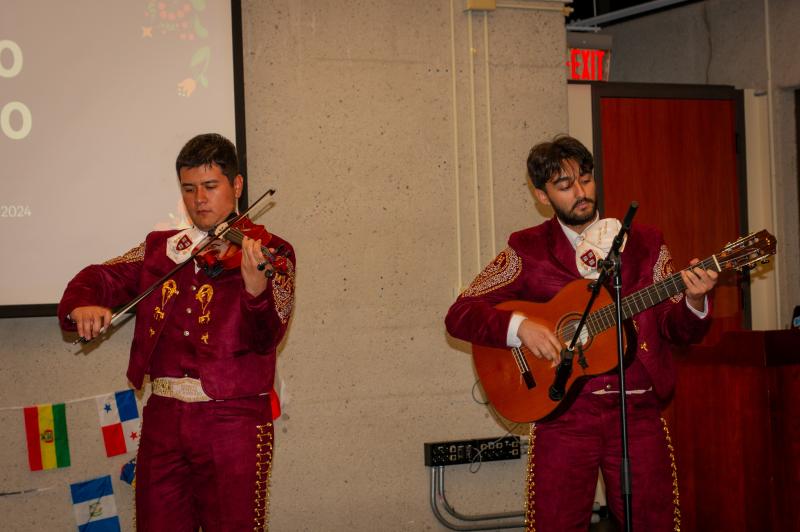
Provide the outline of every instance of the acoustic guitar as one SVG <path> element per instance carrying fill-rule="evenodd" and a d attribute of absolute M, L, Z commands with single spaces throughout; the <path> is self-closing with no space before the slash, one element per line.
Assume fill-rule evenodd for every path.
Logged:
<path fill-rule="evenodd" d="M 616 323 L 616 313 L 612 298 L 607 291 L 601 290 L 594 306 L 595 310 L 588 316 L 572 358 L 577 362 L 565 383 L 565 393 L 553 395 L 550 391 L 558 370 L 547 360 L 539 359 L 526 348 L 494 348 L 472 344 L 473 358 L 477 373 L 488 399 L 502 416 L 514 422 L 530 422 L 555 417 L 566 409 L 574 395 L 569 392 L 579 388 L 578 384 L 590 377 L 606 373 L 617 367 L 618 361 L 616 335 L 613 329 Z M 591 281 L 582 279 L 571 282 L 547 303 L 534 303 L 523 301 L 509 301 L 499 304 L 495 308 L 520 312 L 529 319 L 550 328 L 566 347 L 572 339 L 589 296 L 588 285 Z M 776 239 L 763 229 L 727 245 L 719 252 L 693 266 L 717 271 L 746 269 L 758 262 L 767 262 L 766 258 L 776 252 Z M 685 286 L 679 272 L 625 297 L 621 304 L 623 321 L 685 290 Z M 566 351 L 562 349 L 562 360 Z"/>

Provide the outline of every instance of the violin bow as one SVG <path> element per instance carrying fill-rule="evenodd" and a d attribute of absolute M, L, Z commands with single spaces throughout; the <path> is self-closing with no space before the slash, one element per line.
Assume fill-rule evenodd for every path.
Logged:
<path fill-rule="evenodd" d="M 193 251 L 187 259 L 178 264 L 134 299 L 113 313 L 110 319 L 101 332 L 108 331 L 111 326 L 124 314 L 133 308 L 140 302 L 148 296 L 161 284 L 180 270 L 187 264 L 191 262 L 203 251 L 215 241 L 220 239 L 230 230 L 259 203 L 268 196 L 275 194 L 275 189 L 269 189 L 263 194 L 244 211 L 231 220 L 222 222 L 209 231 L 207 241 Z M 73 346 L 79 343 L 84 344 L 89 344 L 92 340 L 88 340 L 83 337 L 80 337 L 73 342 Z"/>

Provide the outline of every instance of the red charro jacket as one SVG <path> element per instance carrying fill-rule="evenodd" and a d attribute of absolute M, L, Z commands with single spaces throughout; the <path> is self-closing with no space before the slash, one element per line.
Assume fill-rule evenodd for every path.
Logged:
<path fill-rule="evenodd" d="M 239 267 L 226 270 L 212 280 L 202 270 L 195 272 L 194 265 L 187 265 L 138 304 L 127 377 L 136 388 L 141 387 L 153 353 L 171 348 L 161 336 L 169 320 L 181 320 L 186 338 L 194 347 L 198 372 L 204 391 L 214 399 L 226 399 L 251 396 L 270 392 L 273 386 L 277 347 L 284 335 L 293 308 L 295 267 L 293 248 L 284 240 L 273 234 L 268 247 L 276 248 L 282 244 L 290 251 L 286 274 L 276 273 L 262 294 L 254 298 L 245 291 Z M 179 232 L 174 230 L 150 233 L 143 244 L 118 258 L 101 265 L 92 265 L 82 270 L 69 282 L 58 308 L 58 315 L 62 329 L 74 332 L 75 326 L 66 316 L 79 306 L 97 305 L 113 308 L 123 305 L 145 290 L 176 265 L 166 254 L 167 240 Z"/>

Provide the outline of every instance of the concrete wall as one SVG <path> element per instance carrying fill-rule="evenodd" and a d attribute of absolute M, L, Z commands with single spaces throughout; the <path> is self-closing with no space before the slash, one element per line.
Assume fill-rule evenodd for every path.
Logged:
<path fill-rule="evenodd" d="M 771 190 L 771 199 L 755 218 L 771 220 L 766 226 L 778 238 L 778 253 L 775 259 L 776 290 L 774 299 L 777 329 L 788 327 L 794 305 L 800 304 L 800 218 L 798 214 L 798 177 L 794 93 L 800 86 L 800 67 L 795 54 L 800 45 L 797 27 L 800 22 L 800 3 L 793 0 L 708 0 L 608 27 L 603 31 L 613 35 L 612 81 L 664 83 L 727 84 L 742 89 L 754 89 L 757 96 L 767 100 L 767 125 L 762 129 L 768 136 L 767 171 L 748 176 L 750 190 Z M 751 229 L 762 229 L 751 224 Z"/>
<path fill-rule="evenodd" d="M 278 424 L 278 448 L 272 485 L 274 530 L 440 530 L 428 505 L 428 472 L 422 461 L 423 442 L 498 435 L 504 433 L 470 394 L 474 379 L 467 347 L 448 340 L 441 319 L 458 291 L 504 246 L 508 232 L 540 221 L 525 181 L 525 156 L 533 142 L 566 129 L 563 15 L 554 12 L 510 11 L 467 15 L 459 2 L 293 2 L 245 3 L 245 69 L 250 183 L 257 189 L 276 185 L 280 205 L 267 216 L 269 227 L 295 241 L 299 265 L 297 313 L 278 367 L 285 386 L 286 415 Z M 464 511 L 487 512 L 521 509 L 524 463 L 484 465 L 476 476 L 463 469 L 447 474 L 450 499 Z"/>
<path fill-rule="evenodd" d="M 465 14 L 462 1 L 249 1 L 243 2 L 249 187 L 253 198 L 267 187 L 276 187 L 275 206 L 258 221 L 295 244 L 298 260 L 296 313 L 278 362 L 284 414 L 277 424 L 271 517 L 272 530 L 443 530 L 429 510 L 429 473 L 423 464 L 423 442 L 502 435 L 505 429 L 471 394 L 475 379 L 467 347 L 447 338 L 442 317 L 460 289 L 503 247 L 510 231 L 538 223 L 549 213 L 537 211 L 525 179 L 525 158 L 531 144 L 567 129 L 564 17 L 559 11 L 503 9 L 487 14 Z M 127 387 L 124 376 L 132 322 L 85 354 L 64 341 L 53 318 L 0 320 L 0 385 L 3 407 L 81 398 Z M 68 529 L 73 526 L 68 481 L 109 474 L 116 479 L 125 458 L 104 459 L 93 401 L 67 406 L 74 465 L 67 476 L 64 471 L 28 472 L 21 411 L 1 409 L 0 492 L 43 487 L 43 491 L 0 497 L 0 523 L 7 530 Z M 474 475 L 464 466 L 448 472 L 448 497 L 458 510 L 469 513 L 521 510 L 525 462 L 485 464 Z M 131 530 L 131 488 L 115 480 L 114 489 L 124 529 Z"/>

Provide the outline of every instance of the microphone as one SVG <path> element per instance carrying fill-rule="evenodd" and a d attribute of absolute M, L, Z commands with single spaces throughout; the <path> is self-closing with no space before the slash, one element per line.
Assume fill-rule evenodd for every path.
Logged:
<path fill-rule="evenodd" d="M 627 212 L 622 224 L 622 228 L 627 232 L 630 228 L 632 221 L 633 217 L 634 217 L 639 205 L 637 201 L 632 201 Z"/>
<path fill-rule="evenodd" d="M 618 253 L 622 246 L 624 235 L 628 233 L 634 217 L 639 206 L 638 201 L 632 201 L 627 212 L 620 229 L 613 242 L 612 249 L 613 252 Z"/>
<path fill-rule="evenodd" d="M 573 353 L 566 348 L 561 351 L 562 356 L 562 360 L 556 369 L 556 376 L 554 381 L 548 390 L 548 396 L 553 401 L 561 401 L 565 394 L 566 383 L 572 372 L 572 365 Z"/>

